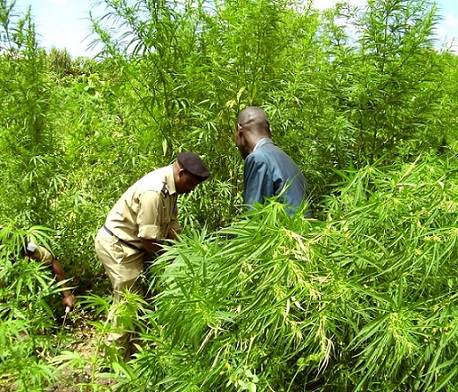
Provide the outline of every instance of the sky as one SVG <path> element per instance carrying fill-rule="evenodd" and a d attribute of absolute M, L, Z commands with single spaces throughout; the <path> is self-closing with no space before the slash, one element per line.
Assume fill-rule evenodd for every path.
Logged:
<path fill-rule="evenodd" d="M 88 47 L 94 37 L 91 37 L 91 25 L 89 19 L 90 9 L 96 15 L 103 15 L 105 8 L 95 5 L 98 0 L 16 0 L 15 11 L 22 13 L 30 6 L 40 46 L 49 49 L 53 47 L 67 50 L 73 58 L 80 56 L 93 57 L 96 53 L 96 49 L 89 49 Z M 443 19 L 437 27 L 437 32 L 440 44 L 455 41 L 453 48 L 458 53 L 458 0 L 435 0 L 439 8 L 439 13 Z M 319 9 L 323 9 L 333 6 L 337 0 L 314 0 L 314 6 Z M 365 3 L 364 0 L 350 0 L 354 3 L 359 4 Z"/>

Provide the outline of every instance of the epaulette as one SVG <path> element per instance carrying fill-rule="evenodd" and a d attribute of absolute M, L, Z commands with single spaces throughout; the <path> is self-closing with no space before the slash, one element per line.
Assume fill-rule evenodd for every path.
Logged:
<path fill-rule="evenodd" d="M 164 181 L 163 186 L 161 190 L 162 195 L 165 197 L 167 197 L 168 194 L 169 196 L 169 189 L 166 181 Z"/>

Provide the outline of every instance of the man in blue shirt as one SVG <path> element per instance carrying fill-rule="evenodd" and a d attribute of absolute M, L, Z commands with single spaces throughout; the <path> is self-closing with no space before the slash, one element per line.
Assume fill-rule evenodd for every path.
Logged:
<path fill-rule="evenodd" d="M 285 204 L 288 214 L 292 216 L 308 197 L 308 186 L 304 176 L 294 161 L 271 140 L 271 132 L 269 122 L 265 112 L 260 107 L 247 107 L 238 114 L 237 121 L 237 128 L 235 136 L 235 143 L 245 161 L 244 174 L 244 204 L 252 206 L 257 202 L 264 203 L 264 199 L 274 196 L 279 196 L 279 201 Z M 306 217 L 311 217 L 311 212 L 308 208 L 305 213 Z"/>

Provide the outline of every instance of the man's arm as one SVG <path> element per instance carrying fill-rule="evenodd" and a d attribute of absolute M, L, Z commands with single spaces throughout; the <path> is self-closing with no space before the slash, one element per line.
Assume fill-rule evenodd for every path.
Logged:
<path fill-rule="evenodd" d="M 180 234 L 181 230 L 176 214 L 172 219 L 170 225 L 169 230 L 167 234 L 167 239 L 170 240 L 177 241 L 178 239 L 178 235 Z"/>
<path fill-rule="evenodd" d="M 50 251 L 45 248 L 41 246 L 36 246 L 32 243 L 29 243 L 26 250 L 26 255 L 32 259 L 36 261 L 40 262 L 49 267 L 52 271 L 57 281 L 60 282 L 64 282 L 66 280 L 65 274 L 63 269 L 60 263 L 53 256 Z M 63 304 L 65 308 L 73 309 L 76 302 L 76 299 L 66 284 L 62 283 L 61 285 L 64 289 L 62 292 L 63 300 Z M 31 244 L 34 246 L 34 249 L 28 249 Z"/>
<path fill-rule="evenodd" d="M 64 282 L 61 286 L 65 289 L 62 292 L 63 300 L 63 304 L 66 309 L 68 307 L 71 311 L 74 307 L 76 302 L 76 298 L 68 288 Z M 54 258 L 50 266 L 57 281 L 60 282 L 65 281 L 66 279 L 64 271 L 60 263 Z"/>
<path fill-rule="evenodd" d="M 268 166 L 261 158 L 257 157 L 253 154 L 251 154 L 246 158 L 244 172 L 244 204 L 251 206 L 257 202 L 264 203 L 264 199 L 273 196 L 273 182 L 269 172 Z"/>
<path fill-rule="evenodd" d="M 161 240 L 157 239 L 151 240 L 141 239 L 146 251 L 147 251 L 148 255 L 153 257 L 161 254 L 165 252 L 164 248 L 162 246 L 167 240 L 171 240 L 175 241 L 178 240 L 177 233 L 175 230 L 170 230 L 167 236 L 166 240 Z"/>
<path fill-rule="evenodd" d="M 179 232 L 179 225 L 175 214 L 170 215 L 164 215 L 165 208 L 163 199 L 170 196 L 163 196 L 161 192 L 151 191 L 143 193 L 140 197 L 140 209 L 138 216 L 137 223 L 139 227 L 139 236 L 148 255 L 153 257 L 164 252 L 162 245 L 168 240 L 176 240 L 177 236 L 176 233 Z M 163 236 L 164 235 L 162 226 L 165 221 L 170 221 L 169 230 L 164 239 Z M 142 237 L 153 237 L 153 239 L 147 239 Z"/>
<path fill-rule="evenodd" d="M 141 239 L 144 247 L 147 252 L 149 256 L 154 256 L 163 252 L 164 251 L 162 247 L 162 245 L 164 241 L 155 239 L 156 240 L 151 240 Z"/>

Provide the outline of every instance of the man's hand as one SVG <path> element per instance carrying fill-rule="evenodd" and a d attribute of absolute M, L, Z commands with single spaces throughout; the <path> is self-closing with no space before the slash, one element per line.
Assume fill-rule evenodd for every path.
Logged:
<path fill-rule="evenodd" d="M 64 293 L 63 291 L 63 298 L 62 302 L 64 307 L 69 309 L 69 311 L 73 310 L 74 307 L 76 302 L 77 301 L 75 296 L 70 292 L 69 291 L 65 291 Z"/>
<path fill-rule="evenodd" d="M 142 242 L 148 254 L 153 257 L 165 251 L 162 249 L 163 240 L 148 240 L 142 239 Z"/>

